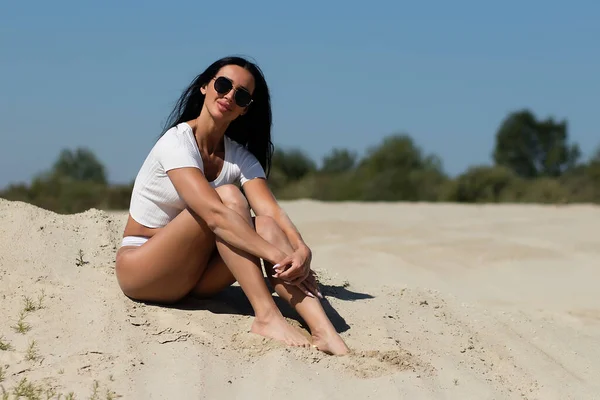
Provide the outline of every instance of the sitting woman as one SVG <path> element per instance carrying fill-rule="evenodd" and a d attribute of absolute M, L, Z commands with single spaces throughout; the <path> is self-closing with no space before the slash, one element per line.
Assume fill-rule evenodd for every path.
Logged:
<path fill-rule="evenodd" d="M 251 332 L 295 346 L 313 346 L 329 354 L 346 354 L 348 348 L 331 323 L 320 303 L 321 294 L 310 266 L 311 252 L 296 228 L 276 201 L 265 180 L 269 173 L 273 146 L 271 140 L 272 121 L 269 90 L 261 71 L 255 64 L 238 57 L 228 57 L 215 62 L 196 78 L 181 96 L 172 113 L 166 130 L 149 153 L 136 178 L 122 244 L 116 255 L 116 274 L 121 290 L 129 297 L 136 300 L 163 303 L 177 302 L 189 294 L 206 297 L 217 293 L 237 281 L 255 310 Z M 276 292 L 296 310 L 311 330 L 312 343 L 296 328 L 287 323 L 277 306 L 264 280 L 259 259 L 264 261 L 266 275 Z M 250 207 L 256 216 L 251 216 Z"/>

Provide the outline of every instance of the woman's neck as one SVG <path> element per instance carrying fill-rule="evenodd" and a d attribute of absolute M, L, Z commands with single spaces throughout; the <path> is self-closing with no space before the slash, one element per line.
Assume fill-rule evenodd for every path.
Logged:
<path fill-rule="evenodd" d="M 203 110 L 198 117 L 192 121 L 192 128 L 194 132 L 199 149 L 208 154 L 212 154 L 222 149 L 223 137 L 228 125 L 226 124 L 218 125 L 206 110 Z"/>

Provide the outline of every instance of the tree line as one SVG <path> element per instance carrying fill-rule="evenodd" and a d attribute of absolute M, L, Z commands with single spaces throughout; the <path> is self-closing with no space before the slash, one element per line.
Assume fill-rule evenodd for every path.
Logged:
<path fill-rule="evenodd" d="M 344 148 L 336 148 L 323 158 L 320 168 L 311 157 L 297 149 L 275 149 L 269 182 L 277 198 L 286 200 L 306 198 L 324 201 L 383 201 L 485 203 L 513 202 L 518 203 L 600 203 L 600 148 L 587 160 L 582 160 L 580 147 L 569 139 L 567 122 L 552 119 L 538 119 L 531 111 L 524 109 L 509 114 L 501 123 L 495 135 L 491 164 L 471 166 L 454 178 L 444 172 L 441 159 L 436 154 L 426 154 L 407 133 L 390 135 L 359 158 L 356 153 Z M 30 184 L 13 184 L 0 192 L 0 197 L 27 202 L 60 213 L 72 213 L 84 211 L 92 207 L 101 209 L 124 210 L 128 208 L 133 183 L 115 186 L 108 183 L 104 166 L 89 149 L 81 148 L 74 150 L 66 149 L 61 152 L 50 170 L 37 175 Z"/>

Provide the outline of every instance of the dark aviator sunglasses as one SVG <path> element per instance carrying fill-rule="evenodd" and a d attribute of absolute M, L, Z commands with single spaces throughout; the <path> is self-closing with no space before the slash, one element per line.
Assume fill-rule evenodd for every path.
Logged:
<path fill-rule="evenodd" d="M 235 102 L 238 106 L 243 108 L 248 106 L 253 102 L 252 96 L 249 91 L 242 87 L 238 87 L 240 88 L 235 88 L 234 94 L 234 98 Z M 215 77 L 214 87 L 217 93 L 224 95 L 230 92 L 233 88 L 233 82 L 229 79 L 223 76 Z"/>

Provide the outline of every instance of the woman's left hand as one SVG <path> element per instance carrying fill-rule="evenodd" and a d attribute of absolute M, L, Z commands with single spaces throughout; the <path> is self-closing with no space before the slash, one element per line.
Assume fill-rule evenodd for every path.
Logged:
<path fill-rule="evenodd" d="M 281 263 L 273 266 L 275 273 L 273 277 L 283 280 L 291 284 L 297 285 L 309 276 L 310 269 L 310 265 L 312 258 L 312 254 L 310 250 L 307 246 L 303 246 L 282 261 Z"/>

